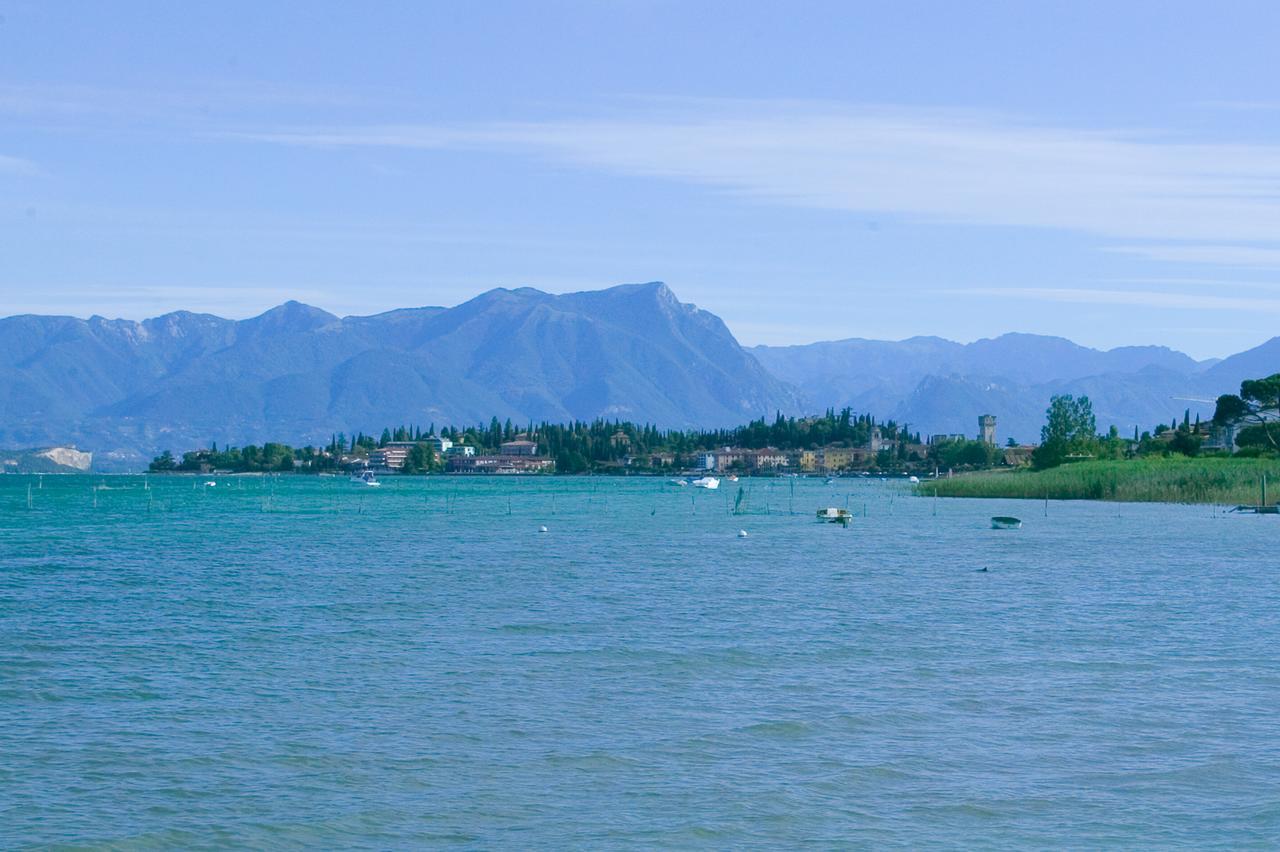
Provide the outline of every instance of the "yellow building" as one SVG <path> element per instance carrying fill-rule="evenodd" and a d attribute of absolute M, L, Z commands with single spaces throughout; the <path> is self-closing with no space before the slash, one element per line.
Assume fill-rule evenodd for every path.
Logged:
<path fill-rule="evenodd" d="M 811 472 L 816 470 L 818 466 L 818 456 L 817 452 L 810 450 L 805 450 L 800 453 L 798 459 L 798 466 L 802 471 Z"/>
<path fill-rule="evenodd" d="M 828 471 L 835 471 L 850 466 L 858 455 L 858 451 L 852 448 L 832 447 L 822 449 L 821 466 Z"/>

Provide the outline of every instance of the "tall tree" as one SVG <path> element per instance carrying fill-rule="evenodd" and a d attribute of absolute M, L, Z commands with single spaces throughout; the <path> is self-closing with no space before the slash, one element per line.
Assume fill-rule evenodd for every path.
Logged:
<path fill-rule="evenodd" d="M 1054 395 L 1046 412 L 1046 422 L 1041 433 L 1041 444 L 1033 454 L 1033 462 L 1038 467 L 1043 468 L 1056 466 L 1072 455 L 1091 455 L 1096 451 L 1098 440 L 1096 432 L 1096 422 L 1091 403 L 1087 396 L 1076 398 L 1071 395 Z"/>

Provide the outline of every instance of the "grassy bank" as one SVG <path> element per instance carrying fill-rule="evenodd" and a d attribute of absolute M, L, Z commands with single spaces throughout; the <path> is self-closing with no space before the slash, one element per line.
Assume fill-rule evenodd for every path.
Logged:
<path fill-rule="evenodd" d="M 1258 504 L 1261 478 L 1265 473 L 1268 483 L 1267 503 L 1275 503 L 1280 494 L 1280 461 L 1272 459 L 1200 458 L 1177 457 L 1074 463 L 1038 472 L 1026 470 L 981 472 L 921 484 L 916 491 L 921 495 L 951 497 L 1048 499 L 1077 499 L 1142 502 L 1210 503 L 1228 505 Z"/>

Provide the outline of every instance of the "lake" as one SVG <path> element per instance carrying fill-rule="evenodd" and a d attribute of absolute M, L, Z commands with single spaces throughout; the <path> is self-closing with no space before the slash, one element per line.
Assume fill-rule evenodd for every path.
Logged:
<path fill-rule="evenodd" d="M 1231 515 L 1207 506 L 914 498 L 901 480 L 752 479 L 702 492 L 647 478 L 388 478 L 375 490 L 324 477 L 55 477 L 0 476 L 0 845 L 613 848 L 834 846 L 1274 846 L 1280 830 L 1280 518 Z M 848 528 L 814 522 L 815 509 L 846 505 L 857 516 Z M 991 515 L 1023 517 L 1022 530 L 990 530 Z M 745 515 L 730 514 L 741 484 Z"/>

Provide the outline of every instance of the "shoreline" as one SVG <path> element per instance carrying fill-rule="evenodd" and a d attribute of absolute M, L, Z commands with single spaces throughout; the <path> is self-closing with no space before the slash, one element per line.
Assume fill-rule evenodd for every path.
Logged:
<path fill-rule="evenodd" d="M 1162 457 L 1078 462 L 1040 471 L 978 471 L 921 483 L 915 490 L 917 496 L 989 499 L 1082 500 L 1227 505 L 1261 505 L 1264 478 L 1269 485 L 1265 505 L 1274 505 L 1280 493 L 1280 459 L 1217 457 Z"/>

